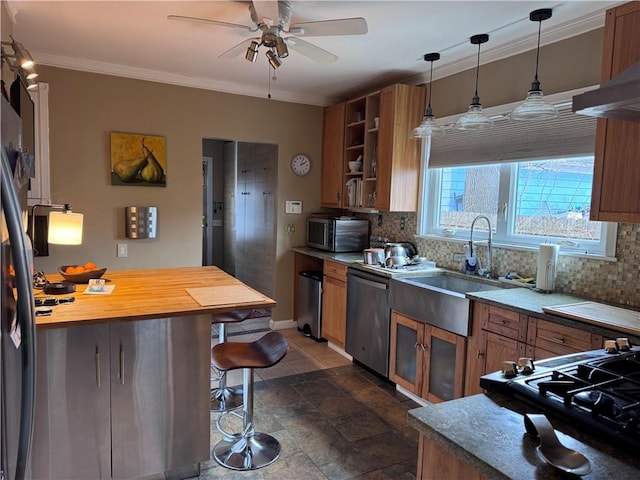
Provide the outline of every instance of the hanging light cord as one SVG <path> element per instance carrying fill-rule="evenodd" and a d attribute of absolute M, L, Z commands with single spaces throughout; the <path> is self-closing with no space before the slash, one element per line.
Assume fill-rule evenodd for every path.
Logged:
<path fill-rule="evenodd" d="M 537 43 L 536 56 L 536 61 L 534 81 L 532 87 L 533 90 L 539 90 L 540 86 L 540 83 L 538 79 L 538 71 L 539 57 L 540 45 L 541 31 L 541 27 L 542 21 L 539 21 L 539 27 Z"/>
<path fill-rule="evenodd" d="M 472 104 L 479 104 L 478 88 L 479 78 L 479 69 L 480 53 L 481 43 L 478 43 L 477 64 L 476 73 L 475 90 L 475 94 L 472 101 Z"/>
<path fill-rule="evenodd" d="M 430 73 L 429 88 L 428 105 L 427 110 L 427 114 L 432 111 L 431 104 L 431 97 L 433 85 L 432 86 L 433 79 L 432 75 L 433 65 L 433 61 L 431 61 L 430 64 Z"/>

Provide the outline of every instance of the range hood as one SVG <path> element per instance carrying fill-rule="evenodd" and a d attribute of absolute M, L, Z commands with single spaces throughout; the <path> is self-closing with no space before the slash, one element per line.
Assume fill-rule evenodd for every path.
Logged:
<path fill-rule="evenodd" d="M 573 97 L 572 111 L 578 114 L 629 121 L 640 122 L 640 62 L 636 62 L 600 88 Z"/>

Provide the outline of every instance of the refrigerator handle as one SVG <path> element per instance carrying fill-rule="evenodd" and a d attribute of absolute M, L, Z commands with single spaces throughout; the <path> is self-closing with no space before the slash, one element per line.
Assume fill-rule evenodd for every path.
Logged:
<path fill-rule="evenodd" d="M 17 308 L 17 317 L 21 331 L 21 353 L 23 368 L 23 378 L 21 390 L 21 399 L 22 411 L 20 419 L 19 434 L 15 480 L 24 480 L 29 463 L 32 443 L 35 406 L 36 333 L 34 304 L 31 269 L 31 252 L 23 228 L 22 217 L 15 188 L 12 180 L 13 176 L 6 153 L 4 148 L 0 148 L 1 152 L 2 173 L 1 178 L 1 197 L 7 230 L 10 240 L 12 259 L 15 272 L 15 285 L 18 297 Z"/>
<path fill-rule="evenodd" d="M 101 388 L 100 373 L 100 356 L 99 349 L 98 345 L 96 345 L 95 354 L 95 366 L 96 382 L 97 388 Z"/>
<path fill-rule="evenodd" d="M 125 383 L 124 376 L 125 371 L 124 364 L 125 359 L 124 358 L 124 352 L 122 344 L 120 344 L 120 350 L 119 354 L 120 360 L 120 380 L 122 385 L 126 384 Z"/>

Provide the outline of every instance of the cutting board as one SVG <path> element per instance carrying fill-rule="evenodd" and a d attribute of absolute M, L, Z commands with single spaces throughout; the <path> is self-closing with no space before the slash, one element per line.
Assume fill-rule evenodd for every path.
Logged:
<path fill-rule="evenodd" d="M 583 302 L 545 307 L 542 308 L 544 312 L 567 318 L 577 320 L 633 335 L 640 336 L 640 312 L 630 310 L 598 303 L 587 301 Z"/>
<path fill-rule="evenodd" d="M 230 285 L 228 286 L 215 286 L 209 287 L 187 288 L 186 291 L 202 306 L 241 304 L 260 302 L 265 300 L 264 296 L 242 285 Z"/>

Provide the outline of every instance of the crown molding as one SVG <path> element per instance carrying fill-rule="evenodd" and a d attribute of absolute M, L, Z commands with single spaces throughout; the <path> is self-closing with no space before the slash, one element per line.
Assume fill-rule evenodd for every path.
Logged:
<path fill-rule="evenodd" d="M 200 89 L 261 98 L 267 98 L 267 92 L 265 88 L 259 88 L 243 85 L 238 83 L 224 82 L 206 78 L 189 76 L 115 64 L 84 59 L 47 54 L 39 52 L 31 52 L 37 64 L 86 72 L 110 75 Z M 271 90 L 271 100 L 319 106 L 329 105 L 334 99 L 316 95 L 298 94 Z"/>
<path fill-rule="evenodd" d="M 15 7 L 15 2 L 8 0 L 2 0 L 2 3 L 4 3 L 10 20 L 13 25 L 17 25 L 16 17 L 18 10 L 16 6 Z"/>

